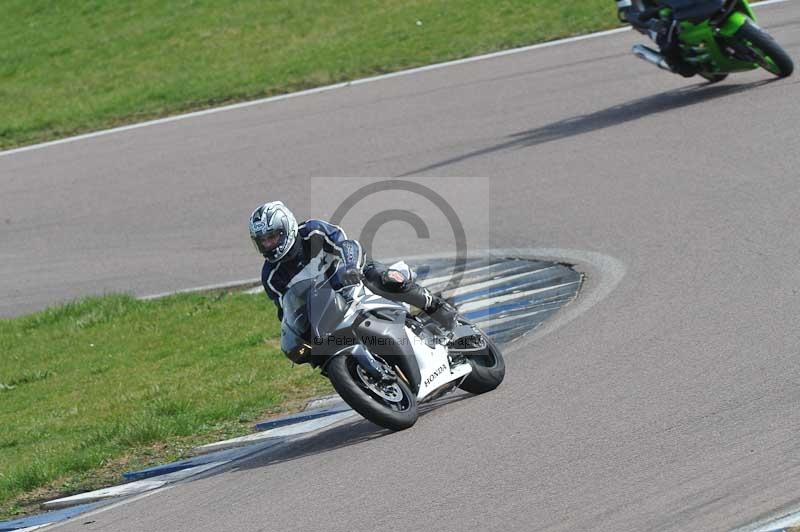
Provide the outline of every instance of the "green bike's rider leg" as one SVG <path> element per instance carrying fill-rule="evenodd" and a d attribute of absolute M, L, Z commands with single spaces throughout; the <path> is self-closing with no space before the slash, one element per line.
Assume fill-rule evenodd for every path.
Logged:
<path fill-rule="evenodd" d="M 659 18 L 659 8 L 651 8 L 641 11 L 633 7 L 631 0 L 617 0 L 618 17 L 623 22 L 627 22 L 637 31 L 650 37 L 658 46 L 662 55 L 674 72 L 686 77 L 691 77 L 697 73 L 695 69 L 681 59 L 680 50 L 678 46 L 677 26 Z"/>

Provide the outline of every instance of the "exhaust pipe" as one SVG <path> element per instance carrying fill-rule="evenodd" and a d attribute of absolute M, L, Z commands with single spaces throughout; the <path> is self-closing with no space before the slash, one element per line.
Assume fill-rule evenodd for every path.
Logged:
<path fill-rule="evenodd" d="M 634 55 L 669 72 L 673 72 L 673 69 L 669 65 L 663 55 L 648 47 L 643 45 L 638 44 L 633 46 L 632 51 Z"/>

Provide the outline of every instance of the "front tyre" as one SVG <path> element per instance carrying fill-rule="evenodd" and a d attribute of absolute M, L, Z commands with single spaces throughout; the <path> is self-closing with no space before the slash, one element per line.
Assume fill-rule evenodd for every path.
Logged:
<path fill-rule="evenodd" d="M 482 394 L 493 390 L 501 384 L 505 375 L 505 363 L 501 351 L 485 333 L 481 332 L 481 337 L 485 344 L 485 348 L 479 352 L 470 353 L 466 357 L 472 367 L 472 371 L 467 376 L 465 380 L 461 383 L 460 388 L 468 392 L 475 394 Z"/>
<path fill-rule="evenodd" d="M 338 355 L 328 362 L 326 372 L 334 388 L 346 403 L 366 419 L 382 427 L 396 431 L 404 430 L 414 425 L 418 416 L 416 397 L 405 382 L 399 378 L 391 383 L 379 383 L 371 379 L 358 364 L 354 356 L 346 355 Z"/>
<path fill-rule="evenodd" d="M 781 78 L 788 77 L 793 73 L 794 67 L 793 61 L 781 46 L 766 32 L 748 19 L 743 26 L 735 34 L 737 38 L 745 44 L 754 56 L 754 62 L 769 72 Z"/>

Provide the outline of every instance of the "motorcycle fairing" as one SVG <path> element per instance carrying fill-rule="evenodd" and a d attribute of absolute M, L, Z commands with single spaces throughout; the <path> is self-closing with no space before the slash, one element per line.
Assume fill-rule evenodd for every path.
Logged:
<path fill-rule="evenodd" d="M 417 395 L 418 402 L 436 390 L 449 383 L 463 378 L 471 372 L 472 368 L 468 363 L 451 366 L 449 360 L 447 347 L 437 344 L 432 348 L 418 340 L 414 347 L 418 354 L 417 359 L 422 380 Z"/>
<path fill-rule="evenodd" d="M 396 305 L 386 306 L 373 302 L 371 311 L 358 320 L 355 325 L 356 334 L 363 345 L 390 365 L 394 367 L 398 367 L 407 380 L 412 392 L 416 393 L 419 389 L 421 377 L 420 369 L 415 354 L 416 343 L 423 343 L 418 337 L 409 331 L 405 325 L 406 313 L 405 308 L 397 309 Z"/>

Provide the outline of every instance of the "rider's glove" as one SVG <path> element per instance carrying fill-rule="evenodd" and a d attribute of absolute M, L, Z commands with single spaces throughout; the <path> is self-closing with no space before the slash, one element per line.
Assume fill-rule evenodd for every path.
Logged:
<path fill-rule="evenodd" d="M 363 276 L 361 271 L 357 268 L 346 268 L 348 269 L 341 270 L 338 275 L 339 281 L 342 286 L 350 286 L 355 285 L 361 282 Z"/>

